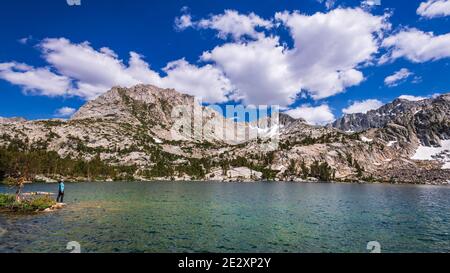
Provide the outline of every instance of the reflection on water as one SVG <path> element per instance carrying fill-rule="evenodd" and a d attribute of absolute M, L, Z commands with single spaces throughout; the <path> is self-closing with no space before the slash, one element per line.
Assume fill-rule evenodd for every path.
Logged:
<path fill-rule="evenodd" d="M 154 182 L 150 183 L 128 182 L 84 183 L 66 185 L 66 199 L 68 207 L 55 213 L 32 215 L 0 215 L 0 252 L 67 252 L 66 246 L 69 241 L 79 241 L 83 252 L 367 252 L 366 247 L 368 241 L 380 241 L 383 252 L 450 252 L 450 187 L 375 185 L 270 183 L 256 183 Z M 56 191 L 56 185 L 36 184 L 25 187 L 31 191 Z"/>

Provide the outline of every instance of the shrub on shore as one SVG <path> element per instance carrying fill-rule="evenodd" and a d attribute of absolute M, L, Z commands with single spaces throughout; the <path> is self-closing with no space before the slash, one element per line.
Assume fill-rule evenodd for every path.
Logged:
<path fill-rule="evenodd" d="M 9 206 L 13 204 L 15 201 L 15 196 L 10 194 L 0 194 L 0 208 L 4 208 Z"/>
<path fill-rule="evenodd" d="M 40 196 L 22 200 L 21 202 L 16 202 L 15 196 L 11 194 L 0 194 L 0 209 L 6 209 L 10 211 L 21 212 L 31 212 L 42 211 L 46 209 L 51 207 L 56 204 L 55 200 L 48 196 Z"/>

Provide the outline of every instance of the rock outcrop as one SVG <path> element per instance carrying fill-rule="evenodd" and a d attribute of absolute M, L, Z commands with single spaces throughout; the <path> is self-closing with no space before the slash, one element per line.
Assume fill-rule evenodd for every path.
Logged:
<path fill-rule="evenodd" d="M 440 145 L 440 140 L 446 139 L 450 139 L 450 94 L 445 94 L 432 99 L 426 99 L 418 101 L 411 101 L 403 99 L 397 99 L 392 102 L 385 105 L 378 109 L 369 111 L 365 114 L 361 113 L 344 115 L 343 117 L 337 120 L 329 126 L 345 131 L 355 132 L 359 132 L 374 128 L 385 128 L 383 133 L 386 138 L 400 136 L 408 141 L 413 142 L 417 139 L 423 144 L 427 146 L 433 146 Z"/>
<path fill-rule="evenodd" d="M 444 161 L 435 156 L 428 160 L 418 160 L 412 159 L 420 147 L 440 146 L 443 140 L 450 139 L 450 94 L 444 95 L 432 99 L 415 102 L 400 99 L 368 113 L 347 115 L 328 126 L 311 126 L 301 119 L 295 119 L 285 114 L 265 118 L 259 121 L 239 122 L 226 118 L 214 109 L 198 104 L 194 97 L 169 89 L 163 89 L 149 85 L 138 85 L 131 88 L 116 87 L 80 108 L 70 120 L 50 120 L 28 121 L 21 119 L 0 119 L 0 146 L 6 146 L 19 141 L 30 148 L 57 152 L 60 157 L 79 158 L 89 161 L 97 157 L 111 166 L 136 166 L 135 179 L 157 179 L 184 180 L 193 179 L 216 180 L 313 180 L 405 182 L 410 183 L 446 183 L 450 178 L 450 171 L 444 168 Z M 152 171 L 159 168 L 171 170 L 162 176 Z M 46 173 L 39 176 L 53 180 Z"/>

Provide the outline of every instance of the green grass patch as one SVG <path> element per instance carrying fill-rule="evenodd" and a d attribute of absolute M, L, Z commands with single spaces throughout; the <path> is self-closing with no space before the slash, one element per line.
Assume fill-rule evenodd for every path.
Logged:
<path fill-rule="evenodd" d="M 0 194 L 0 208 L 8 207 L 8 206 L 12 205 L 15 201 L 15 196 L 10 194 Z"/>

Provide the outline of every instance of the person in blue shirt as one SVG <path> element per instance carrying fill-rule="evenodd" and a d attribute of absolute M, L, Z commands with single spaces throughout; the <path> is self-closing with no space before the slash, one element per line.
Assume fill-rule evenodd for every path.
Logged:
<path fill-rule="evenodd" d="M 59 181 L 58 184 L 58 195 L 56 201 L 59 203 L 63 203 L 64 195 L 64 183 L 63 181 Z"/>

